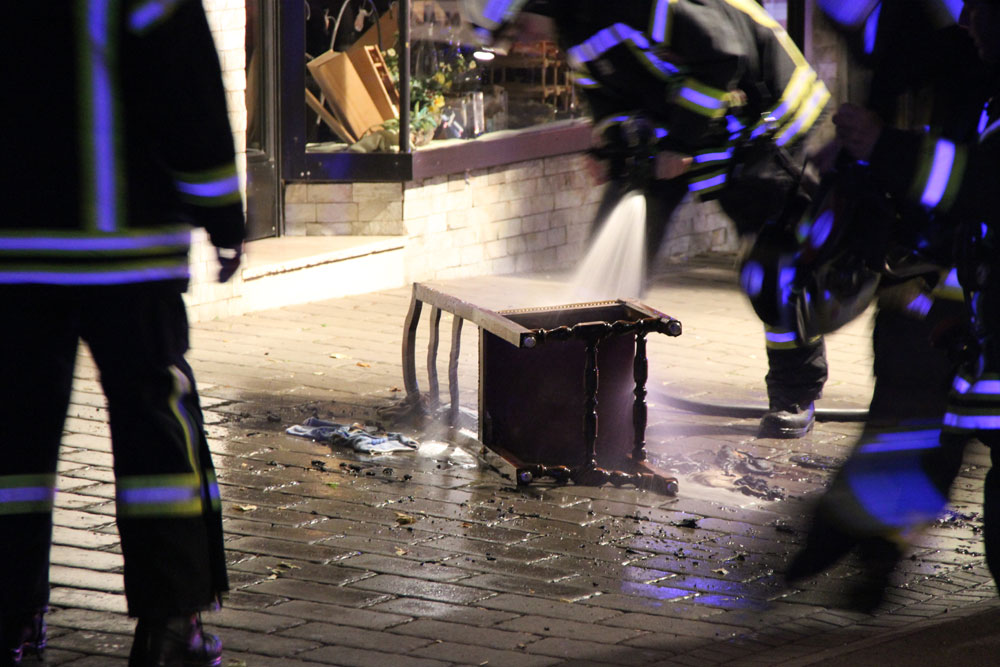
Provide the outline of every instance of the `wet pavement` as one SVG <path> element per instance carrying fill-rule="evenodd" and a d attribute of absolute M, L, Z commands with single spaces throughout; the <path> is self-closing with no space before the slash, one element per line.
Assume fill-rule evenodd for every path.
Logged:
<path fill-rule="evenodd" d="M 681 320 L 685 330 L 679 338 L 650 335 L 647 449 L 651 466 L 681 483 L 676 498 L 614 485 L 589 487 L 543 481 L 517 487 L 509 468 L 476 448 L 479 389 L 478 329 L 464 326 L 457 366 L 462 428 L 450 431 L 438 420 L 420 431 L 395 425 L 420 443 L 416 450 L 375 456 L 285 433 L 310 417 L 373 426 L 404 396 L 400 347 L 411 291 L 403 289 L 277 309 L 193 325 L 190 359 L 199 380 L 224 506 L 232 589 L 221 612 L 206 614 L 205 623 L 225 640 L 224 666 L 399 665 L 859 665 L 992 664 L 1000 648 L 1000 606 L 982 554 L 980 495 L 989 457 L 983 448 L 970 448 L 946 515 L 922 535 L 900 569 L 883 605 L 874 615 L 849 611 L 845 596 L 860 569 L 850 561 L 796 588 L 785 588 L 779 575 L 804 535 L 809 500 L 826 482 L 861 428 L 857 421 L 824 421 L 800 440 L 757 439 L 757 416 L 765 403 L 763 333 L 737 288 L 732 256 L 715 255 L 665 267 L 642 302 Z M 62 456 L 53 548 L 51 634 L 47 665 L 124 665 L 134 624 L 125 614 L 104 403 L 89 358 L 82 352 Z M 819 406 L 842 415 L 863 411 L 871 394 L 870 323 L 865 316 L 827 339 L 831 377 Z M 478 278 L 434 284 L 440 290 L 493 310 L 572 302 L 560 281 L 534 276 Z M 438 344 L 442 401 L 447 402 L 451 315 L 443 315 Z M 418 380 L 427 388 L 427 315 L 417 331 Z"/>

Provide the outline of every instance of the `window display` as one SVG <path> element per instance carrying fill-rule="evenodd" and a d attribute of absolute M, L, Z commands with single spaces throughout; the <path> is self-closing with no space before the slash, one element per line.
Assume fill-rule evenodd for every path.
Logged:
<path fill-rule="evenodd" d="M 306 150 L 311 153 L 363 153 L 399 151 L 400 116 L 409 115 L 410 149 L 422 149 L 446 142 L 462 141 L 505 130 L 515 130 L 586 116 L 571 81 L 563 53 L 551 42 L 516 44 L 504 55 L 478 49 L 460 18 L 458 0 L 415 0 L 406 3 L 384 0 L 307 0 L 305 18 Z M 410 36 L 409 77 L 400 77 L 402 47 L 399 37 L 399 12 L 408 10 Z M 408 86 L 409 114 L 401 114 L 402 86 Z"/>

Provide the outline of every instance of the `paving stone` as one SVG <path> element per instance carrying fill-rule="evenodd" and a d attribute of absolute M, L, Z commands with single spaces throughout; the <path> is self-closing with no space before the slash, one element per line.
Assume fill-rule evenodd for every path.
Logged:
<path fill-rule="evenodd" d="M 241 592 L 255 594 L 263 594 L 275 597 L 329 603 L 341 606 L 356 606 L 361 607 L 373 604 L 383 600 L 386 596 L 379 593 L 357 588 L 359 584 L 368 583 L 365 581 L 357 582 L 350 588 L 289 579 L 277 579 L 260 582 L 246 588 Z"/>

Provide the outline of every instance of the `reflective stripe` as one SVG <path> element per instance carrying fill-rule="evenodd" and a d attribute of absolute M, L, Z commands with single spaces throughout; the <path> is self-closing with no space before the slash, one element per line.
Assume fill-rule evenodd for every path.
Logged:
<path fill-rule="evenodd" d="M 818 0 L 818 4 L 825 13 L 836 22 L 848 27 L 860 24 L 880 3 L 875 0 Z"/>
<path fill-rule="evenodd" d="M 56 490 L 55 485 L 56 475 L 51 473 L 43 474 L 29 474 L 0 476 L 0 515 L 35 513 L 47 513 L 52 511 Z M 11 539 L 10 535 L 4 539 Z"/>
<path fill-rule="evenodd" d="M 1000 118 L 984 128 L 980 133 L 979 138 L 979 143 L 982 143 L 987 138 L 993 134 L 997 129 L 1000 129 Z"/>
<path fill-rule="evenodd" d="M 653 7 L 650 31 L 650 34 L 655 43 L 669 43 L 670 39 L 670 19 L 671 9 L 670 5 L 677 0 L 657 0 Z"/>
<path fill-rule="evenodd" d="M 239 199 L 239 177 L 235 175 L 212 181 L 196 183 L 177 181 L 175 185 L 185 200 L 207 206 L 213 202 L 222 203 L 232 203 Z"/>
<path fill-rule="evenodd" d="M 964 174 L 967 157 L 966 149 L 948 140 L 927 136 L 921 150 L 922 156 L 911 189 L 910 196 L 918 200 L 924 207 L 946 210 L 950 207 L 959 188 Z"/>
<path fill-rule="evenodd" d="M 868 17 L 865 23 L 864 34 L 864 49 L 866 54 L 871 55 L 874 51 L 876 43 L 880 14 L 882 7 L 880 2 L 875 9 Z"/>
<path fill-rule="evenodd" d="M 587 77 L 579 76 L 574 75 L 574 82 L 579 85 L 583 87 L 595 87 L 599 86 L 599 83 L 593 79 Z"/>
<path fill-rule="evenodd" d="M 189 227 L 181 231 L 161 233 L 152 232 L 147 235 L 136 234 L 94 237 L 89 235 L 85 236 L 33 237 L 26 236 L 8 237 L 0 237 L 0 253 L 7 251 L 78 251 L 82 252 L 148 249 L 163 246 L 174 246 L 185 249 L 190 246 L 191 233 Z"/>
<path fill-rule="evenodd" d="M 734 151 L 733 147 L 722 151 L 707 152 L 695 154 L 693 157 L 695 163 L 702 164 L 709 162 L 723 161 L 731 159 Z"/>
<path fill-rule="evenodd" d="M 938 205 L 943 197 L 954 166 L 955 156 L 955 143 L 943 139 L 937 141 L 930 173 L 920 200 L 923 205 L 932 208 Z"/>
<path fill-rule="evenodd" d="M 128 517 L 151 516 L 193 516 L 201 514 L 204 506 L 201 493 L 201 479 L 197 473 L 181 473 L 166 475 L 134 476 L 123 477 L 117 481 L 116 499 L 118 515 Z"/>
<path fill-rule="evenodd" d="M 872 454 L 931 449 L 940 446 L 940 432 L 937 428 L 933 430 L 913 431 L 882 433 L 874 436 L 872 441 L 863 443 L 858 447 L 858 452 Z"/>
<path fill-rule="evenodd" d="M 621 23 L 617 23 L 600 31 L 580 44 L 567 50 L 567 55 L 570 65 L 575 69 L 579 69 L 581 65 L 594 60 L 610 49 L 621 44 L 627 40 L 631 42 L 640 49 L 645 50 L 649 49 L 649 41 L 641 32 L 627 25 Z"/>
<path fill-rule="evenodd" d="M 926 294 L 920 293 L 907 304 L 906 310 L 919 316 L 920 317 L 926 317 L 933 304 L 933 299 Z"/>
<path fill-rule="evenodd" d="M 790 125 L 780 132 L 776 140 L 777 146 L 783 146 L 805 133 L 810 129 L 830 98 L 830 94 L 825 85 L 820 81 L 816 81 L 813 85 L 811 96 L 799 109 L 794 120 Z"/>
<path fill-rule="evenodd" d="M 116 102 L 112 82 L 111 71 L 117 66 L 117 45 L 112 41 L 114 33 L 111 29 L 118 6 L 117 0 L 81 0 L 80 7 L 86 14 L 80 25 L 86 31 L 80 42 L 81 87 L 84 101 L 81 105 L 82 123 L 80 135 L 83 142 L 83 169 L 86 181 L 84 188 L 84 218 L 92 228 L 105 232 L 115 231 L 118 227 L 120 201 L 117 146 Z"/>
<path fill-rule="evenodd" d="M 713 175 L 709 175 L 699 180 L 692 180 L 689 184 L 689 191 L 698 193 L 702 193 L 720 188 L 725 185 L 727 177 L 725 172 L 721 172 Z"/>
<path fill-rule="evenodd" d="M 795 342 L 797 335 L 793 332 L 766 331 L 765 334 L 766 341 L 776 343 L 784 343 Z"/>
<path fill-rule="evenodd" d="M 187 257 L 183 257 L 179 263 L 152 265 L 138 265 L 133 268 L 95 270 L 89 265 L 87 270 L 75 270 L 71 268 L 63 268 L 48 270 L 36 268 L 28 270 L 19 270 L 15 268 L 4 268 L 0 264 L 0 284 L 38 284 L 61 285 L 113 285 L 137 282 L 184 279 L 188 279 L 190 275 Z"/>
<path fill-rule="evenodd" d="M 944 425 L 952 430 L 963 431 L 988 430 L 995 430 L 1000 429 L 1000 415 L 994 414 L 960 414 L 950 411 L 945 413 L 943 421 Z"/>
<path fill-rule="evenodd" d="M 128 24 L 131 31 L 138 33 L 143 32 L 155 26 L 172 13 L 183 0 L 149 0 L 149 1 L 133 10 L 128 17 Z"/>
<path fill-rule="evenodd" d="M 489 0 L 483 11 L 484 17 L 493 22 L 494 26 L 487 27 L 495 27 L 500 25 L 508 18 L 512 9 L 515 9 L 515 5 L 523 4 L 523 0 Z"/>

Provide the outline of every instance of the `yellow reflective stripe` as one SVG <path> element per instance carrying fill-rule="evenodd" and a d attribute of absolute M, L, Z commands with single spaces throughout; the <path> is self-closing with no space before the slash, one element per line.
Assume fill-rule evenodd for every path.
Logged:
<path fill-rule="evenodd" d="M 773 30 L 785 32 L 782 26 L 759 5 L 753 0 L 724 0 L 730 5 L 745 13 L 749 16 L 756 22 L 763 26 Z"/>
<path fill-rule="evenodd" d="M 792 142 L 810 130 L 825 107 L 831 96 L 830 92 L 822 81 L 817 81 L 813 84 L 811 96 L 800 108 L 795 117 L 784 129 L 779 132 L 776 138 L 777 145 L 783 145 Z"/>
<path fill-rule="evenodd" d="M 687 78 L 675 93 L 672 101 L 679 106 L 698 114 L 711 118 L 718 118 L 724 116 L 735 101 L 734 95 L 728 92 L 707 85 L 693 78 Z"/>

